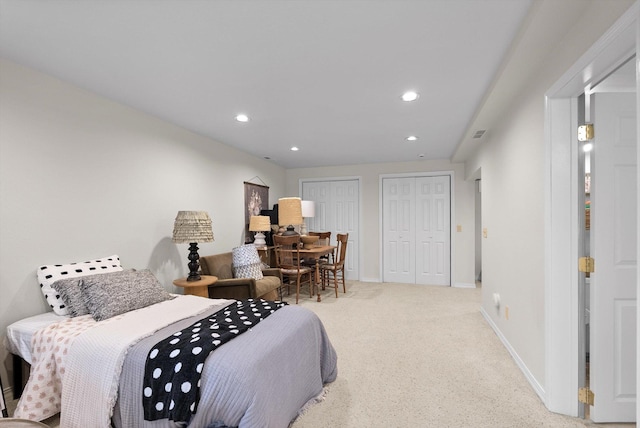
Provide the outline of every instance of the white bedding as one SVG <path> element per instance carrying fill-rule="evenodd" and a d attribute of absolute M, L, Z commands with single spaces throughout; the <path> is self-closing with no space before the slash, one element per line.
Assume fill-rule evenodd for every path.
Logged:
<path fill-rule="evenodd" d="M 4 344 L 5 348 L 11 353 L 19 356 L 24 359 L 27 363 L 32 364 L 33 360 L 31 345 L 31 341 L 33 336 L 36 331 L 49 325 L 64 320 L 67 316 L 58 315 L 51 311 L 46 313 L 40 314 L 17 321 L 7 327 L 7 333 Z"/>

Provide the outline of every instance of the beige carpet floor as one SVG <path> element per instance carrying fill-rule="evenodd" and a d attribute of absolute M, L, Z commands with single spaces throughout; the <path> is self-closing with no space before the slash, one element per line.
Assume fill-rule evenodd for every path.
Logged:
<path fill-rule="evenodd" d="M 552 413 L 547 410 L 509 354 L 480 313 L 480 289 L 467 289 L 386 283 L 365 283 L 353 282 L 347 284 L 347 293 L 336 299 L 333 290 L 325 290 L 321 304 L 306 298 L 301 304 L 317 313 L 322 320 L 337 351 L 339 372 L 337 380 L 330 385 L 324 401 L 311 407 L 293 423 L 293 428 L 348 427 L 472 427 L 476 428 L 621 426 L 629 428 L 636 424 L 600 425 Z"/>
<path fill-rule="evenodd" d="M 546 427 L 561 428 L 594 426 L 635 428 L 635 424 L 593 424 L 587 421 L 551 413 L 544 406 L 495 334 L 480 314 L 480 289 L 465 289 L 399 284 L 349 282 L 345 293 L 336 298 L 333 290 L 324 290 L 320 304 L 307 296 L 302 297 L 300 304 L 318 314 L 325 326 L 338 355 L 338 379 L 328 386 L 325 400 L 308 408 L 294 423 L 292 428 L 464 427 L 483 428 Z M 59 427 L 59 419 L 55 417 L 45 422 L 52 427 Z M 295 305 L 295 295 L 285 299 Z M 10 410 L 16 402 L 9 402 Z"/>

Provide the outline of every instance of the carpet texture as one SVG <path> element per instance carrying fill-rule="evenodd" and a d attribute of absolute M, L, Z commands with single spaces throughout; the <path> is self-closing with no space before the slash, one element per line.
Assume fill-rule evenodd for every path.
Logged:
<path fill-rule="evenodd" d="M 330 289 L 325 292 L 321 304 L 307 298 L 300 303 L 320 315 L 338 355 L 338 379 L 330 385 L 324 401 L 310 408 L 293 423 L 293 428 L 343 427 L 348 428 L 373 427 L 454 427 L 494 428 L 532 427 L 635 427 L 635 424 L 597 424 L 548 412 L 505 348 L 480 313 L 481 288 L 470 289 L 424 286 L 409 284 L 349 282 L 346 295 L 340 292 L 338 300 Z"/>
<path fill-rule="evenodd" d="M 597 424 L 548 412 L 506 350 L 480 313 L 480 289 L 464 289 L 403 284 L 348 282 L 346 295 L 341 290 L 337 299 L 332 288 L 322 292 L 322 303 L 301 293 L 300 305 L 314 311 L 322 320 L 338 355 L 338 379 L 328 386 L 325 400 L 311 406 L 293 423 L 292 428 L 329 428 L 454 427 L 493 428 L 536 427 L 570 428 L 591 426 L 635 428 L 635 424 Z M 45 421 L 50 427 L 59 427 L 58 417 Z M 295 305 L 295 296 L 284 299 Z"/>

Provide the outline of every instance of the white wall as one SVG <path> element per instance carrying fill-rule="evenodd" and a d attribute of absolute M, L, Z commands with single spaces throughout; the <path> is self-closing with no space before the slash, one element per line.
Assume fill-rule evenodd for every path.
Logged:
<path fill-rule="evenodd" d="M 631 1 L 591 1 L 585 3 L 575 26 L 567 29 L 566 35 L 555 44 L 554 48 L 536 70 L 532 70 L 532 76 L 520 93 L 515 94 L 498 121 L 492 125 L 475 157 L 466 163 L 468 173 L 482 169 L 482 227 L 487 229 L 488 234 L 482 245 L 483 287 L 482 308 L 540 395 L 544 397 L 545 375 L 545 304 L 544 239 L 545 131 L 544 112 L 545 93 L 615 21 L 631 5 Z M 493 293 L 500 293 L 501 305 L 499 311 L 493 304 Z M 506 307 L 510 309 L 507 320 Z"/>
<path fill-rule="evenodd" d="M 286 191 L 289 196 L 298 196 L 300 179 L 347 177 L 359 177 L 361 184 L 360 194 L 361 200 L 360 243 L 361 265 L 360 280 L 365 281 L 380 281 L 380 223 L 381 215 L 379 211 L 380 185 L 380 175 L 387 174 L 420 173 L 438 171 L 454 171 L 455 177 L 453 185 L 455 192 L 451 199 L 455 204 L 455 216 L 452 220 L 453 233 L 452 242 L 453 255 L 452 260 L 452 284 L 470 285 L 475 283 L 474 274 L 474 232 L 475 228 L 474 211 L 474 180 L 464 181 L 464 165 L 442 160 L 338 166 L 336 167 L 288 169 L 286 175 Z M 456 232 L 456 224 L 462 226 L 462 232 Z"/>
<path fill-rule="evenodd" d="M 258 176 L 270 187 L 270 203 L 285 195 L 285 170 L 268 162 L 92 94 L 42 74 L 3 60 L 0 64 L 0 325 L 1 338 L 5 335 L 6 326 L 15 320 L 49 310 L 35 280 L 38 265 L 78 261 L 118 254 L 124 266 L 152 270 L 168 290 L 177 292 L 171 281 L 187 274 L 187 244 L 176 245 L 171 242 L 173 223 L 178 210 L 206 210 L 212 218 L 215 242 L 200 245 L 200 255 L 227 251 L 243 242 L 244 204 L 244 182 Z M 0 347 L 0 374 L 5 380 L 11 363 L 4 348 Z"/>

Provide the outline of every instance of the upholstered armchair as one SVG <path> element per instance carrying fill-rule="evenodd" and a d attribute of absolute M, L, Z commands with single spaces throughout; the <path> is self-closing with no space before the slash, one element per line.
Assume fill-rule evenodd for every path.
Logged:
<path fill-rule="evenodd" d="M 212 275 L 218 277 L 218 281 L 209 287 L 209 298 L 216 298 L 238 299 L 255 298 L 261 298 L 267 300 L 279 300 L 279 291 L 282 285 L 282 275 L 280 269 L 275 268 L 265 269 L 262 270 L 263 278 L 258 280 L 251 278 L 234 278 L 233 271 L 233 257 L 232 252 L 218 254 L 200 257 L 199 261 L 203 275 Z"/>

